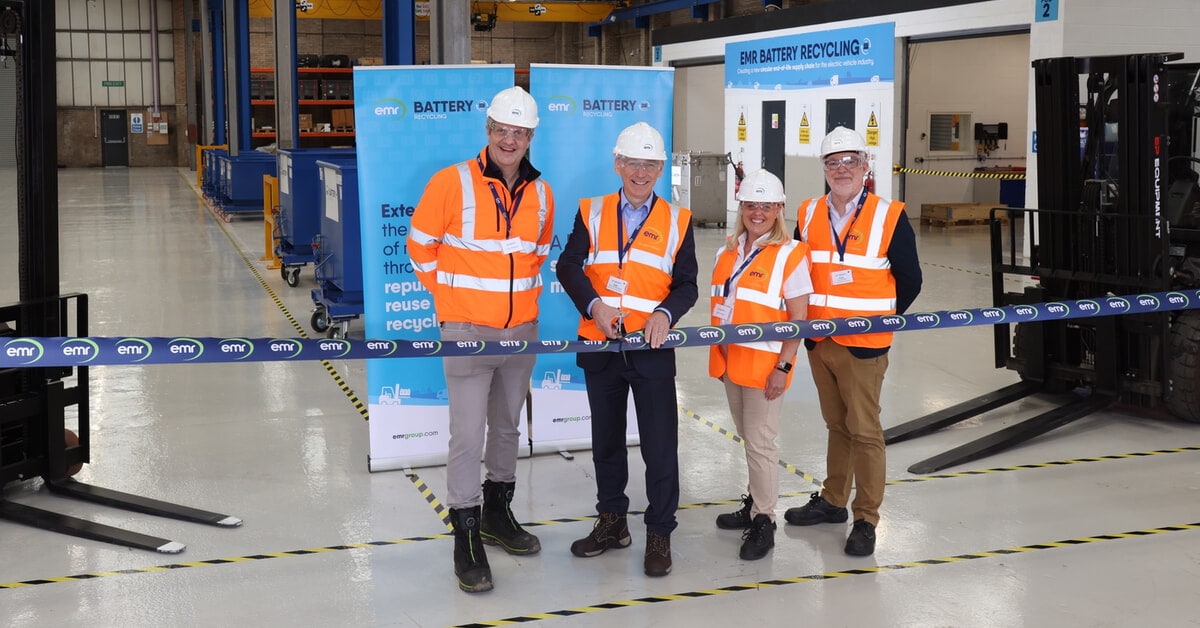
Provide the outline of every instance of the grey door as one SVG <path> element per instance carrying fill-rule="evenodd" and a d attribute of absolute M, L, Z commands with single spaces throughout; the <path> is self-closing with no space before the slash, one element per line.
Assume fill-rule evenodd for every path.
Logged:
<path fill-rule="evenodd" d="M 128 151 L 127 112 L 123 110 L 101 110 L 102 165 L 106 167 L 129 165 Z"/>
<path fill-rule="evenodd" d="M 16 81 L 17 77 L 16 64 L 10 59 L 0 60 L 0 167 L 16 167 L 16 118 L 15 114 L 17 110 L 16 95 Z"/>
<path fill-rule="evenodd" d="M 785 115 L 786 105 L 785 101 L 763 101 L 762 106 L 763 125 L 762 140 L 762 167 L 783 180 L 784 176 L 784 157 L 786 132 Z"/>

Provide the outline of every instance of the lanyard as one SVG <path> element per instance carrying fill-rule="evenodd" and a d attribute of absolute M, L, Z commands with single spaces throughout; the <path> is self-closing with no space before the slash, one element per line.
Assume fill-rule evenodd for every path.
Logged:
<path fill-rule="evenodd" d="M 845 229 L 846 236 L 842 237 L 833 229 L 831 220 L 831 229 L 833 237 L 839 256 L 839 261 L 844 262 L 845 252 L 847 248 L 850 234 L 856 221 L 859 216 L 867 198 L 868 193 L 866 188 L 864 187 L 860 196 L 852 219 Z"/>
<path fill-rule="evenodd" d="M 619 207 L 617 212 L 618 258 L 618 268 L 623 268 L 623 260 L 625 256 L 631 249 L 634 241 L 640 232 L 642 227 L 649 218 L 649 212 L 653 212 L 653 205 L 651 205 L 646 217 L 630 234 L 627 241 L 624 235 L 624 218 Z"/>
<path fill-rule="evenodd" d="M 493 182 L 489 182 L 488 185 L 493 196 L 495 205 L 497 209 L 505 219 L 506 226 L 505 237 L 510 237 L 512 225 L 512 221 L 519 207 L 525 189 L 523 186 L 513 199 L 513 205 L 511 210 L 505 206 L 496 189 Z M 482 173 L 483 167 L 482 162 L 478 156 L 477 161 Z"/>
<path fill-rule="evenodd" d="M 724 283 L 724 298 L 729 300 L 731 285 L 759 254 L 763 251 L 763 247 L 756 247 L 754 250 L 732 274 Z"/>

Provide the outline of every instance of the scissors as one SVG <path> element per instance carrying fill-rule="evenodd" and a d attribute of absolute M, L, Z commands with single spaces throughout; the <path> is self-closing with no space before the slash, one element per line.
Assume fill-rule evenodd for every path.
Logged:
<path fill-rule="evenodd" d="M 622 308 L 618 308 L 617 324 L 616 327 L 617 336 L 616 340 L 620 343 L 618 349 L 627 367 L 628 365 L 628 359 L 625 353 L 624 348 L 626 340 L 626 329 L 624 323 L 625 314 Z"/>

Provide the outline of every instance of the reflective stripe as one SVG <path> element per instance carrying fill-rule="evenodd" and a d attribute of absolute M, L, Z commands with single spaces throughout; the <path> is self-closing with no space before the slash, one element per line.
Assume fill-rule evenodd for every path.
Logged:
<path fill-rule="evenodd" d="M 511 281 L 507 279 L 495 279 L 481 278 L 468 275 L 448 273 L 440 270 L 437 275 L 439 284 L 456 288 L 466 288 L 489 292 L 508 293 L 511 289 L 512 293 L 531 290 L 541 287 L 542 283 L 541 274 L 528 278 L 516 278 Z"/>
<path fill-rule="evenodd" d="M 618 252 L 614 251 L 601 251 L 599 239 L 603 202 L 603 196 L 597 196 L 588 199 L 589 207 L 589 216 L 587 217 L 588 229 L 591 238 L 589 259 L 585 261 L 584 266 L 600 263 L 609 263 L 614 264 L 618 263 Z M 601 262 L 597 260 L 600 256 L 604 258 Z M 618 219 L 620 219 L 620 213 L 618 207 Z"/>
<path fill-rule="evenodd" d="M 462 193 L 462 234 L 475 234 L 476 210 L 476 202 L 470 164 L 469 162 L 462 162 L 456 165 L 458 171 Z"/>
<path fill-rule="evenodd" d="M 437 269 L 437 261 L 436 259 L 427 263 L 420 263 L 414 260 L 411 260 L 414 268 L 416 272 L 431 272 Z"/>
<path fill-rule="evenodd" d="M 536 250 L 537 254 L 541 256 L 548 256 L 551 249 L 550 243 L 545 245 L 539 245 Z"/>
<path fill-rule="evenodd" d="M 819 200 L 815 198 L 809 200 L 809 203 L 805 207 L 805 221 L 801 230 L 801 240 L 805 242 L 809 242 L 809 237 L 808 233 Z"/>
<path fill-rule="evenodd" d="M 448 246 L 473 251 L 481 251 L 499 253 L 506 253 L 503 249 L 504 240 L 463 238 L 448 234 L 444 236 L 443 243 Z M 538 252 L 538 245 L 534 242 L 516 238 L 520 243 L 520 250 L 513 252 L 530 253 Z"/>
<path fill-rule="evenodd" d="M 618 263 L 618 252 L 614 250 L 610 251 L 598 251 L 593 253 L 587 265 L 600 264 L 612 264 L 614 265 Z"/>
<path fill-rule="evenodd" d="M 780 354 L 782 350 L 782 341 L 769 341 L 765 342 L 759 341 L 761 342 L 739 343 L 735 343 L 742 347 L 753 350 L 762 351 L 776 355 Z"/>
<path fill-rule="evenodd" d="M 735 301 L 741 301 L 753 303 L 774 309 L 786 310 L 786 306 L 784 301 L 779 295 L 779 291 L 771 292 L 764 292 L 738 287 L 736 294 Z"/>
<path fill-rule="evenodd" d="M 809 304 L 813 306 L 868 312 L 891 312 L 895 311 L 896 300 L 884 298 L 880 299 L 846 297 L 842 296 L 832 296 L 814 293 L 809 296 Z"/>
<path fill-rule="evenodd" d="M 611 307 L 620 308 L 647 313 L 651 313 L 659 306 L 658 302 L 652 300 L 636 297 L 629 295 L 618 296 L 604 296 L 600 298 L 603 302 Z"/>
<path fill-rule="evenodd" d="M 890 260 L 886 257 L 871 257 L 860 255 L 846 254 L 844 261 L 837 262 L 842 266 L 872 270 L 886 270 L 891 268 Z M 834 252 L 822 250 L 813 250 L 810 252 L 812 264 L 827 264 L 834 263 L 833 256 Z"/>
<path fill-rule="evenodd" d="M 671 275 L 673 266 L 673 260 L 671 256 L 663 256 L 657 255 L 635 248 L 629 252 L 629 262 L 633 263 L 637 263 L 657 269 L 666 274 Z M 675 249 L 668 248 L 669 252 Z"/>
<path fill-rule="evenodd" d="M 534 183 L 539 202 L 538 221 L 538 237 L 540 238 L 545 229 L 546 221 L 546 217 L 549 210 L 547 202 L 547 189 L 546 185 L 542 180 L 538 179 Z M 548 247 L 544 254 L 539 248 L 539 254 L 548 255 Z"/>
<path fill-rule="evenodd" d="M 878 258 L 880 253 L 880 249 L 883 243 L 883 234 L 886 229 L 889 210 L 892 201 L 880 198 L 877 203 L 868 241 L 868 248 L 865 254 L 867 258 Z M 890 263 L 889 265 L 883 268 L 890 268 Z"/>
<path fill-rule="evenodd" d="M 427 246 L 437 243 L 441 243 L 439 239 L 429 234 L 414 228 L 410 228 L 410 236 L 418 245 Z"/>

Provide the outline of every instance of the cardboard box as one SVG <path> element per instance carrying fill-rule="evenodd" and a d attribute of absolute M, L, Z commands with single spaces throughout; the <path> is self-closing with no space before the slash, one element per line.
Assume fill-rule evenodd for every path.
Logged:
<path fill-rule="evenodd" d="M 991 208 L 1000 206 L 995 203 L 927 203 L 921 205 L 921 219 L 922 223 L 947 224 L 985 224 L 989 219 Z M 1006 210 L 997 212 L 997 216 L 1003 221 L 1007 221 L 1008 215 Z"/>
<path fill-rule="evenodd" d="M 332 126 L 334 131 L 354 131 L 354 111 L 351 107 L 344 109 L 332 109 Z"/>
<path fill-rule="evenodd" d="M 298 114 L 298 130 L 301 132 L 309 132 L 313 130 L 313 121 L 311 113 L 305 113 L 301 114 Z"/>

